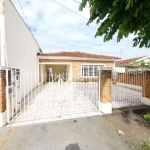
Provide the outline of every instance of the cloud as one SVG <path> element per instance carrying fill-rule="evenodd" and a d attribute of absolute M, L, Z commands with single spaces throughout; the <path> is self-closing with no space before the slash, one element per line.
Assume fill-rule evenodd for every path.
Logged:
<path fill-rule="evenodd" d="M 37 40 L 41 48 L 44 52 L 67 51 L 80 51 L 99 54 L 108 55 L 120 56 L 124 58 L 137 57 L 137 56 L 146 55 L 150 54 L 149 50 L 145 48 L 140 49 L 137 47 L 133 48 L 132 38 L 133 40 L 134 35 L 132 34 L 127 38 L 122 39 L 118 44 L 116 41 L 116 34 L 111 41 L 104 43 L 103 41 L 103 37 L 99 37 L 95 38 L 94 36 L 97 30 L 98 26 L 97 24 L 93 23 L 88 26 L 86 24 L 88 21 L 89 15 L 89 11 L 87 7 L 81 12 L 79 10 L 79 4 L 72 0 L 65 0 L 67 1 L 57 0 L 54 2 L 53 0 L 49 1 L 45 0 L 41 1 L 35 0 L 30 1 L 28 0 L 20 0 L 27 19 L 33 34 Z M 25 21 L 26 22 L 25 18 L 17 0 L 11 0 Z M 75 14 L 74 12 L 78 13 L 79 15 Z M 59 3 L 63 5 L 59 5 Z"/>

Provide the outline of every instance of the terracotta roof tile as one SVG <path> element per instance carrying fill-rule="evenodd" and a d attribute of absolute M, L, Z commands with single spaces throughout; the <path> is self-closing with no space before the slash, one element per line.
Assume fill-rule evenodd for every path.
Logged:
<path fill-rule="evenodd" d="M 99 58 L 114 59 L 121 59 L 118 57 L 112 56 L 108 56 L 104 55 L 94 54 L 82 52 L 56 52 L 54 53 L 42 53 L 37 55 L 42 56 L 55 56 L 70 57 L 77 57 L 92 58 Z"/>
<path fill-rule="evenodd" d="M 138 58 L 134 58 L 123 60 L 122 60 L 115 62 L 115 66 L 118 67 L 128 66 L 132 61 L 135 61 L 144 57 L 136 57 Z"/>

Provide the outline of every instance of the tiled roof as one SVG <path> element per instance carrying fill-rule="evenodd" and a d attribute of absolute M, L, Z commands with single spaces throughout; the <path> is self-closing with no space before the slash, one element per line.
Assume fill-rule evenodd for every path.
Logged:
<path fill-rule="evenodd" d="M 144 58 L 142 57 L 136 57 L 138 58 L 134 58 L 123 60 L 122 60 L 115 62 L 115 66 L 118 67 L 128 66 L 130 63 L 139 59 Z"/>
<path fill-rule="evenodd" d="M 112 59 L 120 59 L 120 58 L 113 56 L 101 55 L 88 53 L 80 52 L 57 52 L 53 53 L 40 53 L 37 55 L 42 56 L 57 56 L 62 57 L 60 56 L 65 57 L 77 57 L 92 58 L 97 58 Z"/>

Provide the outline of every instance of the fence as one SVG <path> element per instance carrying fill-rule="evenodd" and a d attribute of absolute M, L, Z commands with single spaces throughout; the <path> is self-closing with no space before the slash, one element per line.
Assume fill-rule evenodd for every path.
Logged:
<path fill-rule="evenodd" d="M 129 72 L 116 73 L 116 76 L 113 81 L 112 88 L 112 107 L 115 108 L 127 107 L 134 106 L 142 105 L 141 103 L 142 93 L 142 89 L 143 81 L 144 77 L 142 72 L 141 71 L 137 71 L 137 69 L 133 69 Z"/>
<path fill-rule="evenodd" d="M 107 74 L 100 76 L 103 77 L 105 82 L 101 82 L 102 84 L 98 86 L 98 77 L 82 77 L 80 72 L 68 73 L 54 74 L 56 73 L 48 74 L 40 74 L 26 71 L 22 71 L 15 69 L 11 69 L 6 71 L 6 75 L 7 103 L 7 109 L 8 113 L 7 118 L 8 122 L 14 119 L 19 116 L 23 120 L 30 120 L 54 116 L 60 116 L 65 114 L 78 113 L 84 113 L 92 111 L 97 111 L 99 108 L 99 101 L 103 92 L 104 102 L 107 100 L 111 89 L 107 89 L 110 84 L 111 78 L 106 78 Z M 133 72 L 131 73 L 118 73 L 118 75 L 114 77 L 114 81 L 111 85 L 112 103 L 113 108 L 117 108 L 135 106 L 141 105 L 142 90 L 143 84 L 147 85 L 147 82 L 150 81 L 150 73 Z M 146 96 L 148 95 L 150 98 L 150 91 L 148 91 L 146 85 L 143 91 L 143 95 Z M 41 82 L 39 85 L 39 78 L 41 78 Z M 111 102 L 111 95 L 110 100 Z M 111 77 L 111 71 L 110 74 Z"/>
<path fill-rule="evenodd" d="M 116 82 L 128 84 L 132 85 L 141 86 L 142 86 L 142 79 L 143 81 L 142 77 L 143 77 L 141 73 L 131 74 L 133 73 L 127 73 L 129 74 L 125 73 L 118 73 L 118 78 L 117 76 Z"/>
<path fill-rule="evenodd" d="M 97 111 L 98 109 L 98 81 L 97 83 L 98 78 L 92 79 L 94 78 L 83 78 L 80 73 L 76 72 L 71 74 L 72 78 L 72 81 L 69 81 L 70 74 L 66 73 L 56 74 L 57 73 L 45 74 L 40 74 L 27 71 L 23 71 L 12 68 L 6 71 L 7 76 L 6 81 L 6 86 L 7 90 L 6 94 L 7 100 L 7 122 L 24 121 L 30 121 L 54 117 L 59 117 L 63 115 L 67 115 L 84 113 L 88 112 Z M 41 78 L 41 83 L 38 82 L 39 78 Z"/>

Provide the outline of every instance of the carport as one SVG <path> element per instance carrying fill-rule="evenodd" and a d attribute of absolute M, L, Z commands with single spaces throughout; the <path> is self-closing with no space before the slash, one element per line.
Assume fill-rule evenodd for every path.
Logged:
<path fill-rule="evenodd" d="M 60 74 L 61 75 L 64 77 L 64 81 L 72 81 L 72 64 L 68 63 L 40 63 L 39 66 L 39 80 L 40 84 L 42 80 L 45 81 L 51 82 L 52 81 L 56 82 L 59 80 L 55 80 L 56 76 Z"/>

